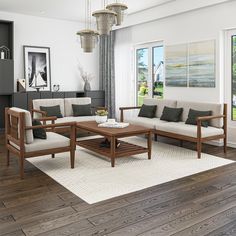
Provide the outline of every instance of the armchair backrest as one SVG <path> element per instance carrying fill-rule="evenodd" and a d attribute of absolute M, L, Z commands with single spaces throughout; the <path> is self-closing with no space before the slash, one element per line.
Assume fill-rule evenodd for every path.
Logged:
<path fill-rule="evenodd" d="M 5 113 L 5 130 L 9 140 L 18 146 L 21 146 L 20 143 L 26 143 L 28 144 L 33 143 L 34 139 L 32 130 L 25 130 L 26 125 L 27 126 L 32 126 L 32 120 L 30 112 L 26 110 L 14 107 L 10 108 L 6 108 Z"/>

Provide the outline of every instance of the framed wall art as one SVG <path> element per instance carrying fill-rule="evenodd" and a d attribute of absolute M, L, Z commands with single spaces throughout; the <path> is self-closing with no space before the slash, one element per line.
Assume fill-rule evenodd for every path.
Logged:
<path fill-rule="evenodd" d="M 50 49 L 49 47 L 29 46 L 25 46 L 23 47 L 24 51 L 24 67 L 26 83 L 26 90 L 29 91 L 41 90 L 44 91 L 51 91 L 51 79 L 50 58 Z"/>

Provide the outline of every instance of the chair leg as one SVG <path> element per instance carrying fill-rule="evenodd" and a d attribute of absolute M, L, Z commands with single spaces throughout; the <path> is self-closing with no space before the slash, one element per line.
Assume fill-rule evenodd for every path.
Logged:
<path fill-rule="evenodd" d="M 51 157 L 54 158 L 55 158 L 55 154 L 52 154 Z"/>
<path fill-rule="evenodd" d="M 73 169 L 74 168 L 75 156 L 75 150 L 73 149 L 71 150 L 70 151 L 70 156 L 71 168 Z"/>
<path fill-rule="evenodd" d="M 154 141 L 157 141 L 157 134 L 154 134 Z"/>
<path fill-rule="evenodd" d="M 20 163 L 20 175 L 21 179 L 24 179 L 24 156 L 22 155 L 20 155 L 20 161 L 19 159 Z"/>
<path fill-rule="evenodd" d="M 227 138 L 224 138 L 224 153 L 227 153 Z"/>
<path fill-rule="evenodd" d="M 197 151 L 198 159 L 202 158 L 201 157 L 202 144 L 201 141 L 198 141 L 197 144 Z"/>
<path fill-rule="evenodd" d="M 7 159 L 7 166 L 11 165 L 10 164 L 10 153 L 8 149 L 7 151 L 6 157 Z"/>

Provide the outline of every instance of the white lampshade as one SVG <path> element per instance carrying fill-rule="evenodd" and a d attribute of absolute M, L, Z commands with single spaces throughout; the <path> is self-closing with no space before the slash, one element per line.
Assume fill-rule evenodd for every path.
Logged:
<path fill-rule="evenodd" d="M 112 27 L 113 26 L 117 15 L 118 14 L 113 11 L 109 10 L 101 10 L 93 12 L 92 16 L 96 17 L 97 27 L 97 29 L 100 35 L 109 35 L 110 31 L 111 31 Z"/>
<path fill-rule="evenodd" d="M 83 47 L 83 51 L 87 53 L 88 53 L 92 52 L 95 47 L 97 42 L 98 42 L 98 32 L 97 32 L 93 30 L 87 29 L 86 30 L 82 30 L 76 33 L 80 36 L 81 46 L 82 49 Z"/>
<path fill-rule="evenodd" d="M 117 26 L 121 25 L 122 21 L 123 23 L 124 15 L 124 11 L 128 9 L 127 5 L 120 3 L 112 3 L 114 4 L 110 4 L 106 6 L 107 9 L 113 11 L 117 14 L 116 18 L 116 22 L 115 20 Z"/>

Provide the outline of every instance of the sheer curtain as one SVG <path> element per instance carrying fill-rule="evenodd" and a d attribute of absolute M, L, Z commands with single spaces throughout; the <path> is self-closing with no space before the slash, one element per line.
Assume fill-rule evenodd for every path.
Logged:
<path fill-rule="evenodd" d="M 109 117 L 111 118 L 115 118 L 115 66 L 114 59 L 115 61 L 114 55 L 115 35 L 115 31 L 112 31 L 109 36 L 105 35 L 100 36 L 99 51 L 99 83 L 100 89 L 105 91 L 105 105 L 107 108 L 109 113 Z"/>

